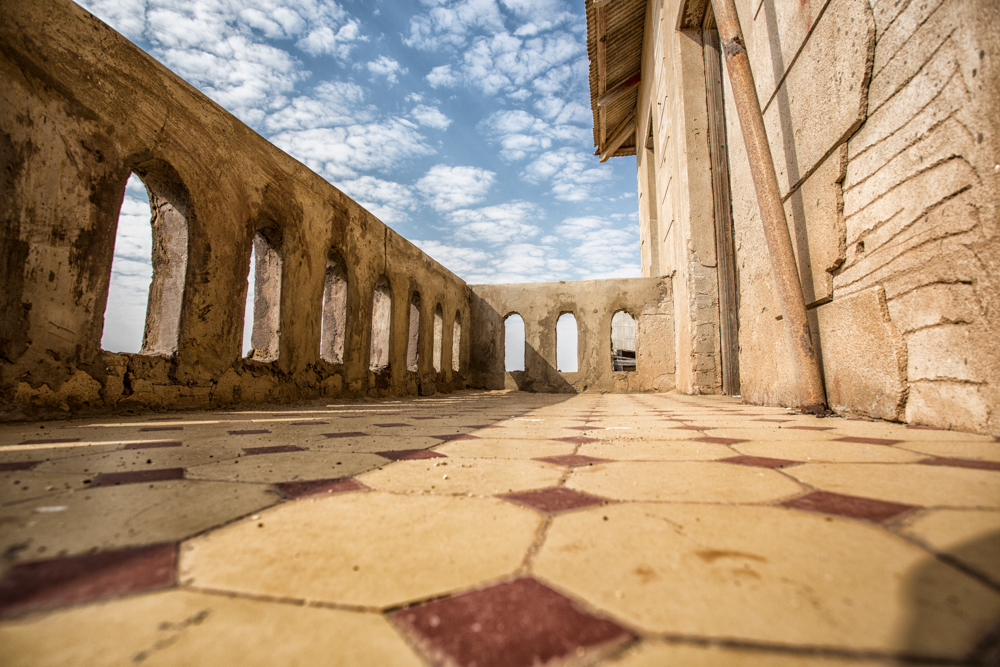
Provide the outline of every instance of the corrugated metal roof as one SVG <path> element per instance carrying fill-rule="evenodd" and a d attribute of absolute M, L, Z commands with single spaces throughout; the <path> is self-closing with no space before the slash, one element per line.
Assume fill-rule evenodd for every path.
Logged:
<path fill-rule="evenodd" d="M 598 77 L 598 8 L 587 0 L 587 44 L 590 63 L 590 85 L 591 101 L 594 124 L 594 146 L 600 148 L 600 113 L 597 101 L 603 92 L 610 90 L 640 70 L 646 7 L 647 0 L 611 0 L 604 6 L 605 18 L 605 52 L 606 90 L 600 91 Z M 606 107 L 605 128 L 608 137 L 636 108 L 638 96 L 637 87 Z M 635 155 L 636 149 L 635 136 L 626 139 L 614 156 Z"/>

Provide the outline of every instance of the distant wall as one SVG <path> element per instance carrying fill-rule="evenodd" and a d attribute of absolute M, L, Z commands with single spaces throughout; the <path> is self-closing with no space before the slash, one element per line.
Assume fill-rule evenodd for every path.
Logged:
<path fill-rule="evenodd" d="M 566 393 L 599 392 L 668 391 L 675 387 L 673 306 L 671 280 L 661 278 L 634 278 L 609 280 L 472 286 L 471 312 L 474 329 L 471 342 L 470 381 L 473 386 L 486 389 L 517 388 L 528 391 Z M 636 319 L 637 367 L 635 371 L 614 371 L 612 366 L 611 323 L 613 315 L 622 309 Z M 567 373 L 556 371 L 556 322 L 563 313 L 573 313 L 577 323 L 578 372 Z M 504 364 L 504 320 L 514 312 L 523 318 L 525 327 L 525 370 L 506 374 Z"/>
<path fill-rule="evenodd" d="M 466 284 L 297 161 L 289 157 L 84 10 L 67 0 L 13 0 L 4 3 L 0 36 L 0 416 L 9 418 L 37 413 L 129 407 L 204 407 L 251 401 L 284 401 L 315 397 L 428 393 L 464 388 L 469 350 L 468 337 L 459 343 L 460 364 L 453 364 L 453 332 L 470 332 L 469 291 Z M 154 279 L 143 354 L 113 354 L 100 350 L 104 319 L 117 221 L 127 179 L 132 171 L 143 178 L 152 195 L 154 210 Z M 258 304 L 268 317 L 255 332 L 253 358 L 240 358 L 249 258 L 255 244 L 268 272 L 257 278 Z M 343 306 L 342 278 L 346 278 L 342 351 L 336 363 L 320 357 L 324 293 L 335 294 Z M 380 279 L 386 281 L 391 299 L 387 353 L 381 336 L 372 346 L 373 293 Z M 416 370 L 406 370 L 413 293 L 419 292 Z M 443 312 L 440 372 L 432 368 L 434 310 Z M 337 281 L 327 277 L 332 256 L 339 260 Z M 386 368 L 371 369 L 370 355 L 389 361 Z"/>
<path fill-rule="evenodd" d="M 1000 434 L 1000 168 L 1000 47 L 996 41 L 1000 8 L 993 0 L 825 0 L 800 4 L 766 0 L 736 0 L 760 99 L 807 302 L 823 364 L 828 400 L 835 410 L 894 420 Z M 696 392 L 697 347 L 701 306 L 696 299 L 714 280 L 712 210 L 703 33 L 704 0 L 664 0 L 649 3 L 639 108 L 641 132 L 652 122 L 655 151 L 639 156 L 639 190 L 652 188 L 643 159 L 656 156 L 655 182 L 660 246 L 643 254 L 644 264 L 658 256 L 658 272 L 675 276 L 678 316 L 678 387 Z M 795 388 L 750 171 L 727 75 L 723 79 L 739 305 L 739 350 L 742 397 L 752 403 L 794 404 Z"/>

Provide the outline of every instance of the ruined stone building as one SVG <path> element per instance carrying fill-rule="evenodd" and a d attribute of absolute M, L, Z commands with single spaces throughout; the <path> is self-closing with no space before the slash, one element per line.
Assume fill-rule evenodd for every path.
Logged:
<path fill-rule="evenodd" d="M 5 1 L 0 39 L 1 252 L 0 387 L 5 417 L 95 409 L 211 407 L 315 398 L 429 394 L 465 388 L 517 388 L 542 392 L 676 392 L 741 395 L 747 403 L 795 406 L 797 400 L 749 166 L 709 4 L 704 0 L 595 0 L 587 9 L 595 143 L 600 159 L 636 155 L 643 278 L 543 284 L 468 285 L 311 171 L 274 146 L 69 0 Z M 1000 239 L 1000 89 L 997 5 L 989 0 L 814 0 L 794 3 L 737 1 L 830 406 L 839 413 L 1000 434 Z M 114 354 L 100 350 L 116 225 L 126 181 L 133 172 L 147 185 L 153 211 L 154 271 L 141 354 Z M 578 371 L 561 372 L 555 362 L 555 321 L 570 312 L 578 330 Z M 525 370 L 505 372 L 504 321 L 512 313 L 524 318 Z M 249 254 L 257 255 L 252 356 L 239 354 Z M 635 349 L 612 351 L 612 319 L 624 312 L 635 322 Z"/>

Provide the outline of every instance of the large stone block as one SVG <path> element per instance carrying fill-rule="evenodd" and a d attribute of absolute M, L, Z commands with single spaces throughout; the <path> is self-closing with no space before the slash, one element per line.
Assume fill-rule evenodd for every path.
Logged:
<path fill-rule="evenodd" d="M 906 353 L 902 337 L 890 320 L 883 290 L 874 288 L 820 307 L 817 312 L 828 404 L 838 412 L 859 413 L 890 420 L 901 420 L 906 394 L 905 376 Z"/>

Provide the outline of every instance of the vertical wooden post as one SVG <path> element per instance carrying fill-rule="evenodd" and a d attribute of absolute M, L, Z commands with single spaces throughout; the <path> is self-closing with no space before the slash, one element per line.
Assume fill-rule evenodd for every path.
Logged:
<path fill-rule="evenodd" d="M 713 7 L 750 165 L 771 262 L 772 272 L 779 299 L 799 395 L 799 408 L 804 412 L 821 413 L 826 410 L 826 398 L 818 356 L 814 347 L 797 268 L 761 109 L 734 0 L 712 0 Z"/>

